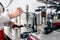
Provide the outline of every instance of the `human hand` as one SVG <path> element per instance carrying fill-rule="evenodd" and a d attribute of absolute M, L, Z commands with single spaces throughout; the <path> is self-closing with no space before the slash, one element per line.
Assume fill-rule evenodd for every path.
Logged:
<path fill-rule="evenodd" d="M 19 7 L 18 8 L 14 10 L 10 15 L 9 13 L 10 18 L 13 18 L 18 16 L 21 15 L 22 11 L 22 9 L 23 8 Z"/>

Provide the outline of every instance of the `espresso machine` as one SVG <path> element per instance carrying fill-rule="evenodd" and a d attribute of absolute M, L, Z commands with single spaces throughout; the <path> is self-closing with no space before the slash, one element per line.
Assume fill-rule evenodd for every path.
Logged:
<path fill-rule="evenodd" d="M 45 8 L 45 12 L 46 12 L 46 21 L 45 21 L 47 26 L 45 28 L 42 29 L 44 30 L 44 34 L 50 34 L 51 32 L 53 32 L 53 27 L 52 27 L 52 20 L 57 11 L 58 11 L 60 6 L 59 6 L 59 0 L 37 0 L 39 2 L 45 3 L 47 5 L 42 8 Z M 52 13 L 52 10 L 51 10 L 50 14 L 49 13 L 47 13 L 47 10 L 49 7 L 50 9 L 56 9 L 56 12 L 55 13 Z M 40 9 L 37 10 L 37 11 L 41 11 L 42 10 L 40 5 Z M 48 6 L 48 4 L 50 4 L 50 6 Z M 41 14 L 42 12 L 40 13 L 40 16 L 41 16 Z M 42 19 L 42 17 L 39 18 Z M 42 23 L 42 21 L 40 21 Z M 39 7 L 38 7 L 39 8 Z"/>
<path fill-rule="evenodd" d="M 23 40 L 27 39 L 25 40 L 28 40 L 28 36 L 30 33 L 34 33 L 37 32 L 37 17 L 35 13 L 34 12 L 30 12 L 28 11 L 29 9 L 29 5 L 26 5 L 26 12 L 22 12 L 26 14 L 26 24 L 22 25 L 24 26 L 20 28 L 24 28 L 28 31 L 24 31 L 24 32 L 20 34 L 21 39 Z M 21 29 L 21 31 L 22 31 L 22 30 Z"/>
<path fill-rule="evenodd" d="M 45 6 L 39 6 L 38 9 L 35 10 L 35 11 L 37 15 L 37 24 L 40 25 L 47 23 L 46 22 L 46 17 Z"/>
<path fill-rule="evenodd" d="M 25 40 L 25 38 L 27 38 L 26 40 L 28 40 L 28 35 L 29 35 L 29 33 L 34 33 L 34 32 L 37 32 L 37 25 L 42 25 L 42 24 L 46 24 L 47 26 L 45 28 L 43 28 L 43 31 L 41 30 L 43 32 L 43 34 L 49 34 L 53 32 L 53 28 L 51 27 L 51 23 L 50 20 L 51 18 L 48 18 L 48 16 L 47 16 L 48 14 L 46 12 L 47 11 L 47 8 L 52 7 L 52 6 L 49 6 L 49 7 L 47 6 L 47 4 L 50 4 L 51 3 L 51 5 L 52 5 L 52 3 L 54 4 L 53 7 L 54 5 L 57 5 L 53 3 L 53 2 L 51 3 L 51 1 L 47 1 L 47 3 L 44 1 L 44 3 L 46 3 L 46 7 L 45 6 L 42 6 L 42 7 L 38 7 L 38 9 L 37 10 L 35 10 L 35 12 L 38 12 L 38 16 L 39 16 L 39 18 L 37 18 L 37 14 L 33 12 L 30 12 L 28 10 L 29 9 L 29 6 L 28 5 L 26 6 L 27 8 L 26 8 L 26 12 L 22 12 L 26 14 L 26 21 L 28 22 L 22 26 L 24 27 L 27 28 L 28 31 L 24 32 L 20 35 L 22 39 Z M 29 31 L 29 28 L 31 31 Z M 45 16 L 43 16 L 44 14 Z M 42 9 L 44 9 L 42 10 Z M 42 13 L 44 13 L 42 14 Z M 32 19 L 30 20 L 30 19 Z M 39 19 L 37 20 L 37 19 Z M 31 22 L 30 21 L 31 21 Z M 30 23 L 29 23 L 30 22 Z M 38 24 L 37 23 L 38 23 Z M 30 28 L 31 28 L 31 29 Z"/>

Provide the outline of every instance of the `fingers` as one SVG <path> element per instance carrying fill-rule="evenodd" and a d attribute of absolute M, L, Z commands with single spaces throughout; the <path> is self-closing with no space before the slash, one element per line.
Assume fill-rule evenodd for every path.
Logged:
<path fill-rule="evenodd" d="M 20 7 L 18 7 L 17 10 L 22 11 L 22 8 Z"/>
<path fill-rule="evenodd" d="M 19 7 L 17 9 L 19 13 L 22 13 L 22 9 L 23 8 Z"/>
<path fill-rule="evenodd" d="M 22 13 L 22 8 L 21 7 L 17 7 L 19 8 L 15 8 L 17 9 L 15 10 L 10 14 L 9 15 L 9 16 L 11 19 L 21 15 Z"/>

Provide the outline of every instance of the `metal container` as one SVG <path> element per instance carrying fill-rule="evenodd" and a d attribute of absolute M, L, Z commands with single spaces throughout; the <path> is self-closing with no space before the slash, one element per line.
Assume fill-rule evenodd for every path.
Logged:
<path fill-rule="evenodd" d="M 36 12 L 37 16 L 37 25 L 41 25 L 42 23 L 41 11 L 38 11 Z"/>

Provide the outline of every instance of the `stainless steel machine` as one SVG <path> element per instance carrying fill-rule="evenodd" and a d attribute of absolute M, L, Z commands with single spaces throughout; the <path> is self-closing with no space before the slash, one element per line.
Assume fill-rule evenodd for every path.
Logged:
<path fill-rule="evenodd" d="M 49 8 L 51 9 L 53 8 L 53 9 L 56 9 L 56 13 L 57 13 L 57 11 L 59 11 L 60 9 L 59 10 L 60 6 L 59 5 L 60 5 L 60 3 L 57 0 L 55 1 L 54 0 L 38 0 L 40 2 L 41 1 L 46 4 L 46 6 L 39 6 L 37 10 L 35 10 L 35 12 L 30 12 L 28 11 L 29 10 L 29 6 L 28 5 L 26 6 L 26 12 L 24 12 L 26 14 L 26 21 L 27 21 L 27 24 L 25 24 L 22 27 L 25 27 L 28 31 L 25 31 L 25 32 L 21 33 L 21 35 L 20 35 L 23 40 L 25 40 L 25 39 L 28 40 L 29 33 L 39 32 L 37 31 L 37 25 L 42 25 L 42 24 L 47 25 L 46 27 L 43 28 L 43 31 L 42 30 L 39 30 L 42 31 L 43 34 L 44 35 L 46 34 L 47 35 L 47 34 L 51 34 L 52 32 L 55 31 L 56 28 L 55 28 L 55 26 L 54 27 L 52 26 L 53 24 L 52 24 L 53 22 L 52 22 L 53 20 L 52 20 L 55 17 L 54 15 L 57 15 L 57 14 L 55 14 L 54 13 L 52 14 L 52 12 L 50 12 L 50 14 L 49 13 L 47 13 L 47 10 Z M 50 6 L 47 5 L 50 4 Z M 35 12 L 37 12 L 36 14 Z M 37 16 L 39 16 L 37 17 Z M 60 24 L 59 25 L 60 26 Z M 59 15 L 58 15 L 59 16 Z M 59 19 L 59 18 L 58 18 Z M 54 25 L 55 25 L 55 24 Z M 26 39 L 27 38 L 27 39 Z M 46 40 L 47 40 L 47 39 Z M 49 40 L 50 40 L 50 39 Z"/>

